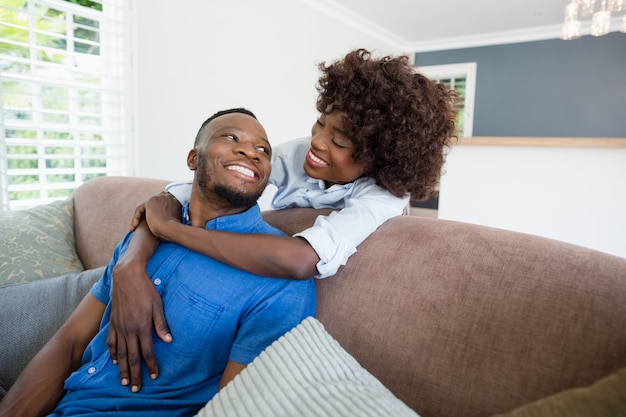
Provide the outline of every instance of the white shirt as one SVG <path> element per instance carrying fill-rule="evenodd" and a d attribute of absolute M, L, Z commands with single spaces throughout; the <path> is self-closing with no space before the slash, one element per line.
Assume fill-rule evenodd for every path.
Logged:
<path fill-rule="evenodd" d="M 303 167 L 305 157 L 310 145 L 310 136 L 277 145 L 273 150 L 272 161 L 272 170 L 269 182 L 277 187 L 271 203 L 272 210 L 293 207 L 331 208 L 340 209 L 326 216 L 318 216 L 313 226 L 295 235 L 306 239 L 321 259 L 316 266 L 319 273 L 315 278 L 324 278 L 334 275 L 340 267 L 345 264 L 350 256 L 356 252 L 356 247 L 388 219 L 403 214 L 409 202 L 409 194 L 400 199 L 376 184 L 374 179 L 367 177 L 360 178 L 351 183 L 343 185 L 336 184 L 326 188 L 324 181 L 308 177 Z M 184 205 L 188 202 L 191 194 L 191 182 L 169 184 L 166 189 Z"/>

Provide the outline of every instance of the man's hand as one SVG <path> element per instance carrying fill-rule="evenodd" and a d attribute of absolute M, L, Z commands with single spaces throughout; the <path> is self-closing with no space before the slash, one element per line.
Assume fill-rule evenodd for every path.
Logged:
<path fill-rule="evenodd" d="M 152 340 L 152 327 L 153 321 L 158 337 L 168 343 L 173 340 L 166 321 L 160 296 L 146 272 L 146 264 L 158 245 L 158 240 L 150 234 L 146 224 L 142 222 L 132 240 L 126 253 L 113 269 L 113 282 L 110 327 L 107 339 L 107 344 L 112 358 L 119 366 L 121 385 L 131 385 L 132 392 L 137 392 L 141 386 L 141 358 L 145 361 L 148 371 L 153 379 L 157 377 L 159 372 Z"/>
<path fill-rule="evenodd" d="M 161 298 L 146 271 L 146 267 L 160 242 L 148 227 L 148 220 L 156 230 L 160 230 L 167 221 L 174 221 L 180 224 L 181 204 L 169 193 L 161 192 L 136 208 L 130 228 L 135 233 L 126 252 L 113 269 L 113 283 L 110 322 L 110 327 L 107 339 L 108 348 L 112 358 L 119 366 L 121 385 L 130 385 L 133 392 L 140 391 L 142 358 L 152 378 L 158 377 L 158 366 L 154 352 L 152 336 L 152 323 L 159 338 L 168 343 L 173 340 L 166 321 Z"/>

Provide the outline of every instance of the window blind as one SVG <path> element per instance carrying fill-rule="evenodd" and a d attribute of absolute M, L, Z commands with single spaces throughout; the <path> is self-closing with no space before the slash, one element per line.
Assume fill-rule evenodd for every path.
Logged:
<path fill-rule="evenodd" d="M 0 127 L 1 131 L 0 156 L 0 201 L 3 210 L 23 208 L 69 196 L 73 189 L 88 179 L 99 176 L 129 174 L 128 96 L 125 90 L 127 67 L 123 0 L 82 1 L 86 6 L 59 0 L 0 0 Z"/>

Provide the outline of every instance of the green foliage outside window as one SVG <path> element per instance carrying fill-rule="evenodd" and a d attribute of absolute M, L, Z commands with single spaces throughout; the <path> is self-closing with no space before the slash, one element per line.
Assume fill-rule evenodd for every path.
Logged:
<path fill-rule="evenodd" d="M 44 177 L 47 184 L 75 183 L 77 174 L 69 172 L 78 164 L 84 167 L 107 167 L 106 149 L 95 146 L 77 146 L 77 142 L 83 140 L 102 142 L 102 135 L 87 134 L 63 130 L 64 126 L 101 126 L 101 92 L 73 87 L 41 84 L 17 80 L 15 76 L 10 79 L 2 79 L 2 112 L 5 120 L 59 126 L 57 131 L 49 129 L 39 132 L 43 137 L 37 138 L 37 130 L 5 128 L 5 137 L 12 142 L 4 147 L 8 158 L 6 167 L 16 173 L 8 176 L 9 184 L 36 185 L 42 181 L 38 168 L 51 169 Z M 67 12 L 37 3 L 35 19 L 27 12 L 28 0 L 0 0 L 0 65 L 0 72 L 36 77 L 51 69 L 59 72 L 59 76 L 77 83 L 98 85 L 101 79 L 95 74 L 83 72 L 71 73 L 63 69 L 68 59 Z M 98 21 L 74 14 L 72 25 L 74 32 L 68 35 L 73 38 L 72 54 L 96 57 L 100 55 L 100 29 Z M 41 190 L 31 189 L 9 192 L 9 200 L 36 199 L 41 197 Z M 102 4 L 87 0 L 64 0 L 68 2 L 102 12 Z M 66 188 L 57 190 L 48 190 L 48 197 L 61 197 L 69 195 L 73 189 Z M 51 141 L 50 146 L 37 146 L 32 144 L 37 141 Z M 81 180 L 104 174 L 87 174 Z M 81 114 L 72 120 L 71 112 Z M 45 67 L 48 63 L 59 67 Z M 60 145 L 64 140 L 69 146 Z M 3 55 L 13 59 L 1 59 Z M 36 104 L 34 97 L 39 97 Z"/>
<path fill-rule="evenodd" d="M 466 94 L 466 78 L 455 78 L 453 79 L 442 79 L 438 81 L 450 87 L 452 86 L 457 93 L 460 100 L 456 107 L 458 112 L 456 121 L 457 131 L 457 136 L 463 137 L 465 116 L 464 102 Z"/>

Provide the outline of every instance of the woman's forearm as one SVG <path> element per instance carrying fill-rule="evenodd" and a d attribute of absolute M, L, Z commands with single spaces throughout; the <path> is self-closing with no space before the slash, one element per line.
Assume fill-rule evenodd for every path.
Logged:
<path fill-rule="evenodd" d="M 261 234 L 243 234 L 206 229 L 198 227 L 187 226 L 175 221 L 169 221 L 164 224 L 159 233 L 162 239 L 175 242 L 190 249 L 230 265 L 258 275 L 272 277 L 291 279 L 307 279 L 317 274 L 316 264 L 320 261 L 318 255 L 308 242 L 302 238 Z"/>

